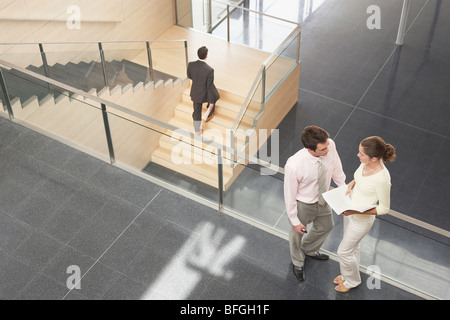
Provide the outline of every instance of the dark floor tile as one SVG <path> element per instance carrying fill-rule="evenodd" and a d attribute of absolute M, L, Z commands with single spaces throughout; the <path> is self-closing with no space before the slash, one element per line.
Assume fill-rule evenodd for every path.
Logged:
<path fill-rule="evenodd" d="M 65 296 L 68 291 L 67 287 L 48 277 L 44 275 L 39 274 L 33 281 L 26 286 L 16 298 L 16 300 L 61 300 Z"/>
<path fill-rule="evenodd" d="M 134 175 L 131 175 L 127 172 L 119 168 L 107 164 L 103 164 L 100 168 L 88 181 L 90 183 L 99 188 L 101 188 L 119 197 L 143 208 L 148 204 L 159 191 L 162 188 L 144 179 Z"/>
<path fill-rule="evenodd" d="M 41 227 L 44 232 L 64 243 L 68 243 L 85 225 L 89 224 L 90 220 L 84 216 L 78 213 L 70 207 L 64 207 L 58 209 L 48 218 L 46 220 Z"/>
<path fill-rule="evenodd" d="M 263 272 L 264 277 L 259 283 L 256 288 L 253 292 L 255 299 L 260 300 L 299 300 L 301 296 L 302 291 L 305 290 L 305 282 L 299 282 L 296 278 L 291 276 L 284 273 L 280 273 L 276 271 L 272 271 L 270 272 Z"/>
<path fill-rule="evenodd" d="M 36 190 L 27 197 L 21 204 L 12 214 L 14 217 L 34 227 L 39 228 L 43 226 L 46 220 L 50 218 L 57 209 L 58 205 L 55 201 L 59 200 L 56 198 L 49 199 L 46 195 L 42 194 L 39 190 Z"/>
<path fill-rule="evenodd" d="M 17 136 L 17 138 L 10 144 L 14 145 L 14 148 L 23 153 L 30 156 L 34 156 L 39 153 L 40 153 L 42 149 L 46 147 L 46 145 L 50 143 L 51 139 L 47 137 L 36 132 L 30 130 L 26 130 L 26 132 Z"/>
<path fill-rule="evenodd" d="M 76 277 L 75 276 L 75 269 L 80 272 L 79 274 L 82 278 L 95 263 L 95 262 L 92 258 L 70 247 L 65 246 L 62 250 L 41 269 L 41 273 L 47 276 L 65 286 L 69 284 L 70 288 L 75 284 Z"/>
<path fill-rule="evenodd" d="M 65 173 L 57 171 L 50 177 L 48 177 L 47 181 L 38 188 L 39 193 L 46 197 L 46 198 L 51 199 L 55 202 L 60 206 L 70 198 L 85 185 L 83 182 Z"/>
<path fill-rule="evenodd" d="M 39 231 L 35 231 L 28 239 L 24 241 L 20 247 L 13 253 L 12 252 L 12 256 L 28 265 L 32 266 L 36 268 L 41 268 L 45 266 L 63 247 L 62 243 Z"/>
<path fill-rule="evenodd" d="M 17 125 L 13 123 L 9 120 L 0 117 L 0 143 L 6 146 L 9 146 L 19 135 L 27 133 L 27 129 L 21 126 Z"/>
<path fill-rule="evenodd" d="M 250 292 L 248 292 L 246 287 L 238 284 L 236 286 L 213 279 L 208 286 L 202 293 L 201 295 L 191 295 L 189 299 L 196 300 L 209 300 L 207 301 L 216 300 L 228 300 L 235 301 L 254 300 L 254 295 Z"/>
<path fill-rule="evenodd" d="M 133 204 L 118 198 L 112 197 L 97 213 L 94 219 L 100 221 L 106 225 L 112 230 L 120 234 L 120 233 L 124 231 L 139 214 L 143 209 Z"/>
<path fill-rule="evenodd" d="M 92 258 L 95 259 L 99 258 L 117 238 L 119 234 L 100 221 L 93 221 L 91 220 L 76 234 L 68 244 L 70 246 Z"/>
<path fill-rule="evenodd" d="M 6 214 L 0 212 L 0 247 L 3 252 L 7 253 L 11 253 L 18 249 L 24 241 L 30 237 L 33 233 L 33 229 L 27 224 Z"/>
<path fill-rule="evenodd" d="M 158 254 L 154 248 L 150 247 L 144 247 L 139 251 L 129 263 L 125 269 L 122 273 L 131 279 L 139 283 L 149 286 L 156 281 L 166 265 L 170 260 L 166 257 L 162 257 Z M 107 260 L 105 262 L 109 264 L 112 262 Z"/>
<path fill-rule="evenodd" d="M 197 202 L 168 190 L 164 189 L 152 201 L 148 206 L 146 210 L 154 214 L 159 215 L 164 218 L 190 230 L 195 230 L 201 222 L 212 221 L 216 215 L 216 211 Z"/>
<path fill-rule="evenodd" d="M 219 267 L 216 267 L 211 270 L 215 280 L 215 283 L 219 282 L 226 285 L 228 287 L 233 287 L 237 291 L 242 293 L 241 296 L 244 294 L 248 296 L 251 295 L 258 285 L 260 281 L 264 281 L 264 274 L 267 267 L 260 262 L 241 253 L 235 252 L 231 249 L 227 250 L 222 248 L 224 257 L 227 257 L 227 259 L 222 258 Z"/>
<path fill-rule="evenodd" d="M 29 265 L 26 263 L 20 261 L 12 256 L 0 255 L 1 260 L 0 275 L 0 296 L 11 300 L 17 297 L 20 293 L 32 280 L 38 273 L 38 267 L 35 265 Z"/>
<path fill-rule="evenodd" d="M 62 165 L 61 169 L 65 172 L 85 182 L 92 178 L 92 176 L 96 174 L 101 168 L 104 164 L 104 162 L 89 155 L 79 151 L 75 151 L 72 157 L 71 157 Z"/>
<path fill-rule="evenodd" d="M 110 288 L 105 292 L 101 298 L 101 300 L 142 300 L 146 295 L 147 291 L 147 287 L 130 279 L 126 277 L 121 275 L 116 282 L 112 284 Z"/>
<path fill-rule="evenodd" d="M 102 298 L 114 285 L 121 276 L 118 272 L 100 263 L 96 263 L 89 271 L 87 274 L 82 277 L 79 283 L 79 289 L 75 288 L 71 290 L 91 300 L 98 300 Z"/>
<path fill-rule="evenodd" d="M 302 130 L 306 127 L 312 125 L 316 125 L 325 129 L 330 135 L 332 139 L 337 135 L 354 109 L 352 106 L 331 99 L 320 95 L 303 90 L 299 90 L 299 100 L 296 106 L 293 107 L 289 113 L 277 128 L 280 133 L 280 166 L 283 168 L 288 158 L 303 148 L 300 138 Z"/>
<path fill-rule="evenodd" d="M 116 270 L 123 272 L 127 267 L 134 260 L 141 250 L 145 247 L 151 236 L 149 235 L 144 239 L 138 235 L 135 235 L 133 231 L 128 231 L 121 235 L 101 258 L 100 261 L 104 264 Z M 137 230 L 134 227 L 133 230 Z"/>
<path fill-rule="evenodd" d="M 89 218 L 93 218 L 97 215 L 99 211 L 113 196 L 105 190 L 98 188 L 86 183 L 80 187 L 80 189 L 73 193 L 71 197 L 66 201 L 62 207 L 65 210 L 71 211 L 84 217 Z"/>
<path fill-rule="evenodd" d="M 51 140 L 48 144 L 44 145 L 42 149 L 35 156 L 35 158 L 47 164 L 56 168 L 61 168 L 65 165 L 67 161 L 73 158 L 78 151 L 70 147 L 55 140 Z"/>

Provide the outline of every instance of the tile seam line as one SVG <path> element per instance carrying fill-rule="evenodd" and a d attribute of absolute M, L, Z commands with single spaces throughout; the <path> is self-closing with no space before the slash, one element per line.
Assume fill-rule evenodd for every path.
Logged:
<path fill-rule="evenodd" d="M 142 214 L 153 201 L 162 191 L 165 188 L 161 187 L 157 194 L 153 197 L 141 211 L 128 225 L 119 235 L 108 247 L 96 260 L 78 281 L 73 286 L 64 296 L 61 300 L 64 300 L 67 296 L 81 281 L 89 272 L 100 260 L 109 250 L 121 237 L 129 228 L 134 222 L 137 218 L 139 218 Z"/>
<path fill-rule="evenodd" d="M 358 108 L 360 104 L 372 86 L 375 81 L 376 81 L 380 74 L 383 70 L 392 57 L 395 52 L 395 51 L 401 46 L 395 43 L 394 42 L 395 47 L 379 71 L 376 75 L 373 80 L 369 85 L 369 86 L 362 96 L 358 102 L 355 107 Z M 418 18 L 429 2 L 429 0 L 427 0 L 415 17 L 408 28 L 405 33 L 405 37 L 408 35 L 410 30 L 413 26 L 415 22 Z"/>
<path fill-rule="evenodd" d="M 412 128 L 431 134 L 445 139 L 450 140 L 450 137 L 448 137 L 439 133 L 434 132 L 417 126 L 412 124 L 407 123 L 400 120 L 383 115 L 376 112 L 359 107 L 355 107 L 355 109 L 357 109 L 363 111 L 385 118 Z"/>
<path fill-rule="evenodd" d="M 247 223 L 261 230 L 285 240 L 288 241 L 288 233 L 277 230 L 272 229 L 272 228 L 264 223 L 245 216 L 241 214 L 228 209 L 223 212 L 223 213 L 239 220 L 245 223 Z M 424 298 L 428 300 L 440 300 L 440 299 L 420 289 L 414 288 L 409 285 L 397 280 L 390 276 L 384 274 L 380 274 L 380 280 L 384 281 L 389 284 L 393 285 L 395 287 L 413 294 L 420 297 Z M 320 250 L 329 255 L 332 261 L 339 262 L 338 256 L 334 253 L 325 249 Z M 369 272 L 368 267 L 360 266 L 360 271 L 372 277 L 373 273 Z"/>
<path fill-rule="evenodd" d="M 325 98 L 329 100 L 337 102 L 350 107 L 355 108 L 356 106 L 351 104 L 351 103 L 346 102 L 338 100 L 316 92 L 308 90 L 309 89 L 299 88 L 299 91 L 303 91 L 307 92 L 311 94 L 317 95 L 317 96 Z"/>
<path fill-rule="evenodd" d="M 339 130 L 334 137 L 336 140 L 342 130 L 346 125 L 351 117 L 359 106 L 362 101 L 374 83 L 378 78 L 380 74 L 383 70 L 394 54 L 397 49 L 397 46 L 396 46 L 377 73 L 361 97 L 355 106 L 353 106 L 353 110 L 352 111 L 344 122 Z"/>
<path fill-rule="evenodd" d="M 353 114 L 355 110 L 359 107 L 362 101 L 375 82 L 378 78 L 381 72 L 383 71 L 387 64 L 391 59 L 394 54 L 399 47 L 399 45 L 395 44 L 395 48 L 393 49 L 391 53 L 388 57 L 385 62 L 380 69 L 359 100 L 354 108 L 354 109 L 350 114 L 336 135 L 335 138 L 337 138 L 343 128 L 347 123 L 350 118 Z M 408 35 L 409 31 L 412 27 L 419 16 L 429 2 L 429 0 L 426 1 L 426 2 L 418 13 L 413 20 L 407 31 L 405 33 L 405 37 Z"/>

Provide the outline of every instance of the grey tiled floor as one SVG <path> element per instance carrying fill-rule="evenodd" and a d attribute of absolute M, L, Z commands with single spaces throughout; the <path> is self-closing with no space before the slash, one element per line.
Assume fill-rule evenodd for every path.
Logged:
<path fill-rule="evenodd" d="M 0 298 L 7 299 L 142 299 L 417 299 L 413 295 L 384 282 L 381 290 L 370 290 L 364 285 L 346 294 L 337 294 L 331 282 L 340 269 L 334 259 L 326 262 L 307 261 L 307 282 L 299 284 L 290 270 L 288 246 L 285 240 L 202 205 L 0 117 Z M 298 135 L 305 125 L 316 124 L 327 129 L 336 141 L 347 174 L 350 178 L 357 163 L 355 151 L 361 138 L 371 135 L 381 135 L 398 148 L 398 161 L 389 167 L 393 180 L 392 208 L 406 215 L 448 230 L 449 173 L 448 150 L 450 128 L 447 122 L 449 94 L 448 21 L 443 18 L 450 10 L 448 1 L 412 0 L 406 45 L 399 49 L 394 44 L 401 4 L 390 0 L 326 0 L 316 2 L 315 11 L 304 14 L 307 1 L 289 0 L 251 0 L 252 8 L 302 23 L 302 66 L 298 103 L 280 125 L 280 166 L 301 147 Z M 440 298 L 448 299 L 450 290 L 449 239 L 392 217 L 380 218 L 362 244 L 364 265 L 381 265 L 383 274 Z M 289 227 L 283 208 L 282 177 L 261 177 L 255 168 L 247 168 L 225 196 L 226 206 L 249 214 L 251 219 L 260 221 L 284 235 Z M 365 30 L 366 8 L 374 4 L 381 6 L 383 22 L 381 31 Z M 169 181 L 208 198 L 217 199 L 217 193 L 172 173 Z M 80 290 L 67 290 L 68 266 L 77 265 L 83 276 Z M 336 225 L 324 248 L 335 253 L 342 232 L 341 219 L 335 218 Z M 244 32 L 236 37 L 249 42 L 262 38 L 244 25 Z"/>
<path fill-rule="evenodd" d="M 339 272 L 338 262 L 332 260 L 321 262 L 307 260 L 307 280 L 300 284 L 292 274 L 287 241 L 173 192 L 0 117 L 0 298 L 5 299 L 149 299 L 231 300 L 252 299 L 260 300 L 303 299 L 421 299 L 416 296 L 383 282 L 380 290 L 370 290 L 364 285 L 346 294 L 335 293 L 332 280 Z M 72 266 L 79 268 L 82 277 L 79 283 L 80 289 L 67 287 L 74 284 Z M 366 282 L 369 277 L 363 273 L 363 278 Z"/>

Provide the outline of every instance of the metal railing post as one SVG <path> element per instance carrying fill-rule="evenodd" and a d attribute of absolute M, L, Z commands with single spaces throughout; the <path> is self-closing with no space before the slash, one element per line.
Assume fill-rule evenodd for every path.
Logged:
<path fill-rule="evenodd" d="M 298 27 L 297 38 L 297 63 L 300 63 L 300 54 L 301 38 L 301 27 Z"/>
<path fill-rule="evenodd" d="M 219 210 L 222 210 L 223 208 L 224 200 L 223 173 L 223 164 L 222 149 L 218 148 L 218 183 L 219 203 Z"/>
<path fill-rule="evenodd" d="M 115 164 L 115 157 L 112 139 L 109 122 L 108 115 L 106 109 L 106 105 L 102 103 L 101 106 L 106 136 L 108 148 L 110 159 L 111 164 Z"/>
<path fill-rule="evenodd" d="M 408 0 L 404 0 L 403 5 L 402 11 L 401 15 L 399 28 L 396 43 L 398 45 L 403 45 L 404 43 L 404 38 L 406 31 L 407 19 L 409 11 L 410 5 L 410 1 Z"/>
<path fill-rule="evenodd" d="M 206 23 L 207 29 L 207 33 L 212 33 L 212 0 L 207 0 L 206 4 L 207 10 L 207 19 Z"/>
<path fill-rule="evenodd" d="M 230 7 L 231 6 L 227 5 L 227 41 L 230 42 Z"/>
<path fill-rule="evenodd" d="M 151 81 L 155 81 L 154 74 L 153 64 L 152 60 L 152 56 L 151 52 L 150 45 L 149 41 L 146 41 L 147 53 L 148 60 L 149 64 L 150 78 Z"/>
<path fill-rule="evenodd" d="M 264 105 L 266 100 L 266 72 L 267 70 L 265 64 L 262 71 L 261 89 L 262 93 L 261 101 L 262 109 Z"/>
<path fill-rule="evenodd" d="M 186 66 L 186 71 L 189 63 L 188 50 L 188 43 L 186 39 L 184 42 L 185 46 L 185 50 Z"/>
<path fill-rule="evenodd" d="M 102 43 L 100 42 L 98 43 L 100 55 L 102 68 L 105 85 L 106 86 L 108 86 L 108 83 L 106 71 L 106 64 L 104 54 L 104 52 L 102 48 Z"/>
<path fill-rule="evenodd" d="M 0 67 L 0 85 L 3 93 L 4 99 L 10 120 L 14 119 L 14 116 L 12 108 L 8 90 L 7 87 L 3 72 L 3 71 Z"/>
<path fill-rule="evenodd" d="M 51 78 L 50 75 L 49 66 L 48 68 L 48 63 L 44 49 L 42 43 L 39 43 L 39 48 L 41 55 L 41 56 L 43 63 L 44 72 L 46 77 Z M 47 85 L 50 92 L 51 90 L 51 86 L 48 82 Z"/>

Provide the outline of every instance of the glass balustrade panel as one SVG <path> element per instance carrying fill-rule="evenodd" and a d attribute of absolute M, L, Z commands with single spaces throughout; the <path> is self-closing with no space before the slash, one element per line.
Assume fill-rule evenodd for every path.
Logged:
<path fill-rule="evenodd" d="M 287 232 L 289 223 L 285 211 L 283 187 L 283 180 L 276 172 L 249 161 L 248 163 L 242 163 L 235 166 L 233 170 L 234 178 L 227 183 L 225 187 L 224 198 L 224 208 L 232 211 L 246 218 L 280 232 Z"/>
<path fill-rule="evenodd" d="M 14 118 L 19 119 L 43 131 L 67 141 L 69 144 L 78 146 L 90 153 L 109 160 L 108 151 L 102 113 L 99 104 L 93 101 L 87 100 L 73 93 L 40 80 L 37 80 L 14 69 L 4 69 L 5 78 L 12 107 Z"/>
<path fill-rule="evenodd" d="M 297 24 L 279 19 L 256 12 L 246 10 L 240 7 L 230 7 L 230 41 L 268 52 L 274 52 L 297 26 Z M 216 26 L 211 34 L 227 39 L 228 29 L 226 18 L 223 22 Z M 216 1 L 211 2 L 216 3 Z"/>
<path fill-rule="evenodd" d="M 270 61 L 269 60 L 266 67 L 265 88 L 265 101 L 267 101 L 274 92 L 283 82 L 290 74 L 297 65 L 297 58 L 298 38 L 297 33 L 294 33 L 292 37 L 287 40 L 280 49 L 275 52 L 274 53 Z"/>
<path fill-rule="evenodd" d="M 193 138 L 187 130 L 179 130 L 171 131 L 158 126 L 139 117 L 115 110 L 107 107 L 115 158 L 117 163 L 123 165 L 167 183 L 175 188 L 194 194 L 214 204 L 218 204 L 218 159 L 216 149 L 204 143 L 199 137 Z"/>
<path fill-rule="evenodd" d="M 151 74 L 149 66 L 149 58 L 145 42 L 141 41 L 135 42 L 120 42 L 102 43 L 105 61 L 105 70 L 109 87 L 112 89 L 119 85 L 122 90 L 128 86 L 134 87 L 140 85 L 144 85 L 151 80 Z"/>
<path fill-rule="evenodd" d="M 50 78 L 58 81 L 83 91 L 92 93 L 99 92 L 106 86 L 98 44 L 96 43 L 69 43 L 65 44 L 44 44 L 45 55 L 47 59 Z"/>
<path fill-rule="evenodd" d="M 7 118 L 9 117 L 6 104 L 3 93 L 3 90 L 0 89 L 0 102 L 1 106 L 0 109 L 0 116 Z"/>
<path fill-rule="evenodd" d="M 0 58 L 16 65 L 17 66 L 27 69 L 42 75 L 46 75 L 43 66 L 43 58 L 40 52 L 39 44 L 13 44 L 15 45 L 0 44 Z"/>
<path fill-rule="evenodd" d="M 187 61 L 185 45 L 185 41 L 162 42 L 156 41 L 158 42 L 151 42 L 150 45 L 153 68 L 155 75 L 155 79 L 162 79 L 164 82 L 172 78 L 174 82 L 178 79 L 183 80 L 187 78 Z"/>

